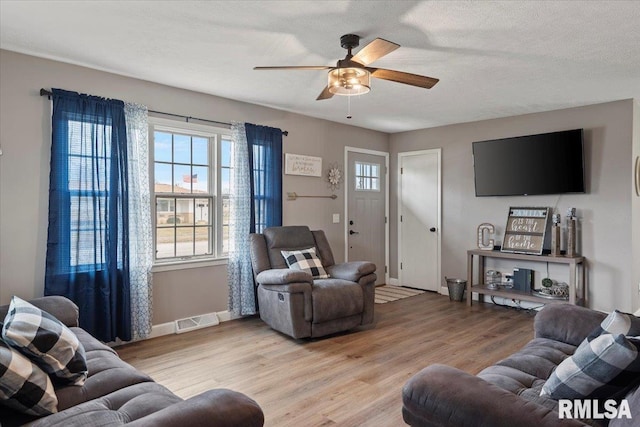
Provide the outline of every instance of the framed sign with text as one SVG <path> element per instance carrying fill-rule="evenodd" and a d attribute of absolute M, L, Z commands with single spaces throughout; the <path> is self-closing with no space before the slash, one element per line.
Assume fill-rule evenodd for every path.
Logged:
<path fill-rule="evenodd" d="M 322 176 L 322 158 L 318 157 L 294 154 L 289 153 L 285 153 L 285 174 L 292 175 L 299 175 L 317 177 Z"/>
<path fill-rule="evenodd" d="M 510 207 L 501 250 L 503 252 L 530 254 L 542 255 L 549 214 L 549 207 Z"/>

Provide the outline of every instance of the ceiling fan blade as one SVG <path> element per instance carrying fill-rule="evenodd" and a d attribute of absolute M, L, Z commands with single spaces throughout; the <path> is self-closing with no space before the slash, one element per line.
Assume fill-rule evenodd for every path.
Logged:
<path fill-rule="evenodd" d="M 377 38 L 361 49 L 352 59 L 353 60 L 366 66 L 367 65 L 386 55 L 400 47 L 400 45 L 380 38 Z"/>
<path fill-rule="evenodd" d="M 317 100 L 322 100 L 332 98 L 334 94 L 329 91 L 329 87 L 327 85 L 316 99 Z"/>
<path fill-rule="evenodd" d="M 330 66 L 260 66 L 252 68 L 255 70 L 324 70 L 334 68 Z"/>
<path fill-rule="evenodd" d="M 367 69 L 371 74 L 372 77 L 410 85 L 430 89 L 439 81 L 439 79 L 415 74 L 391 70 L 385 69 L 367 67 Z"/>

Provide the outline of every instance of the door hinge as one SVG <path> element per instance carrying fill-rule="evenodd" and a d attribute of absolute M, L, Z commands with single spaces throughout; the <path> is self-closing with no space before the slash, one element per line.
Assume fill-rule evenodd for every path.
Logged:
<path fill-rule="evenodd" d="M 403 217 L 401 214 L 400 218 L 400 222 L 403 222 Z"/>
<path fill-rule="evenodd" d="M 400 266 L 401 271 L 403 268 L 403 264 L 401 261 Z"/>
<path fill-rule="evenodd" d="M 385 273 L 389 272 L 388 271 L 388 267 L 386 265 L 385 267 Z"/>
<path fill-rule="evenodd" d="M 387 218 L 385 215 L 385 219 L 384 223 L 387 224 Z"/>
<path fill-rule="evenodd" d="M 403 169 L 401 166 L 401 174 L 403 174 Z"/>

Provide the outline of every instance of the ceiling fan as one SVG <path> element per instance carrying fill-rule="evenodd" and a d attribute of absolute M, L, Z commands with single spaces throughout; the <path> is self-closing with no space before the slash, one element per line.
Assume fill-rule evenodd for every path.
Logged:
<path fill-rule="evenodd" d="M 415 74 L 392 70 L 370 67 L 368 65 L 397 49 L 400 45 L 383 39 L 377 38 L 358 51 L 354 56 L 351 50 L 359 46 L 360 36 L 352 34 L 346 34 L 340 38 L 341 46 L 348 51 L 346 58 L 337 61 L 336 67 L 328 66 L 270 66 L 254 67 L 254 70 L 328 70 L 328 83 L 316 100 L 328 99 L 335 95 L 351 96 L 364 94 L 370 91 L 370 77 L 431 89 L 440 79 Z"/>

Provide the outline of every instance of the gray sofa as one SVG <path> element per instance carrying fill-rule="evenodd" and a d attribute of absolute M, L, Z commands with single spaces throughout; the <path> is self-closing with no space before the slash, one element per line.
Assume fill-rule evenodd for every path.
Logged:
<path fill-rule="evenodd" d="M 260 318 L 272 328 L 295 338 L 319 337 L 373 323 L 374 317 L 375 284 L 376 278 L 375 271 L 376 267 L 373 263 L 361 261 L 336 264 L 329 244 L 323 231 L 312 231 L 306 226 L 267 227 L 262 234 L 250 234 L 252 264 L 256 282 Z M 330 277 L 325 279 L 315 279 L 307 272 L 289 269 L 281 252 L 311 248 L 315 246 L 317 254 Z"/>
<path fill-rule="evenodd" d="M 566 358 L 573 354 L 578 345 L 602 322 L 606 315 L 590 309 L 567 304 L 549 304 L 536 315 L 534 322 L 535 337 L 519 351 L 474 376 L 457 369 L 443 365 L 431 365 L 413 376 L 403 387 L 403 417 L 406 423 L 412 426 L 484 426 L 488 427 L 513 426 L 521 427 L 607 425 L 611 427 L 640 426 L 640 389 L 638 385 L 625 396 L 631 409 L 632 420 L 624 418 L 606 419 L 559 419 L 559 402 L 540 394 L 543 385 L 554 369 Z"/>
<path fill-rule="evenodd" d="M 240 393 L 224 389 L 211 390 L 186 400 L 181 399 L 146 375 L 120 359 L 115 351 L 97 340 L 78 326 L 78 307 L 65 297 L 50 296 L 31 300 L 32 304 L 53 315 L 72 330 L 84 347 L 87 361 L 88 377 L 83 386 L 64 386 L 55 389 L 58 400 L 58 412 L 42 418 L 24 415 L 0 405 L 0 426 L 7 427 L 19 425 L 68 427 L 73 426 L 117 426 L 126 424 L 135 427 L 186 426 L 190 427 L 207 426 L 262 426 L 264 422 L 263 412 L 256 402 Z M 0 306 L 0 322 L 5 318 L 9 306 Z"/>

